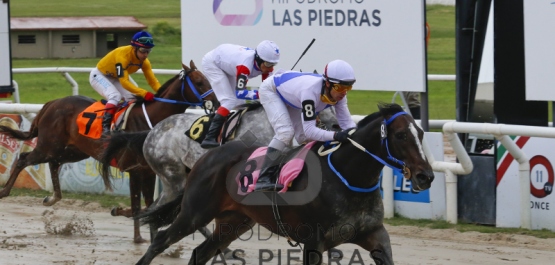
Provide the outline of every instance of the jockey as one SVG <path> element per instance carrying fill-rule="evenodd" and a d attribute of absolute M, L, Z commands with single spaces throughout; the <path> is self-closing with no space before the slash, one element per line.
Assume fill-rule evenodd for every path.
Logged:
<path fill-rule="evenodd" d="M 232 44 L 223 44 L 219 46 L 205 55 L 202 60 L 203 71 L 210 83 L 217 98 L 221 105 L 217 110 L 206 137 L 201 144 L 201 148 L 212 148 L 220 145 L 217 141 L 217 137 L 221 129 L 230 110 L 239 105 L 246 103 L 246 100 L 255 100 L 259 98 L 257 90 L 247 90 L 247 79 L 262 75 L 262 80 L 264 80 L 271 74 L 275 65 L 279 62 L 280 56 L 279 48 L 273 41 L 265 40 L 258 44 L 255 50 L 243 46 Z"/>
<path fill-rule="evenodd" d="M 102 124 L 103 130 L 103 134 L 109 134 L 111 121 L 117 109 L 117 106 L 121 99 L 130 100 L 134 98 L 134 95 L 143 97 L 145 101 L 154 101 L 154 94 L 138 87 L 129 80 L 129 75 L 135 73 L 141 68 L 148 83 L 153 90 L 157 92 L 161 85 L 154 75 L 150 62 L 147 57 L 155 45 L 151 34 L 145 31 L 140 31 L 134 35 L 131 41 L 131 45 L 123 46 L 113 50 L 100 60 L 95 69 L 91 71 L 89 79 L 91 86 L 102 96 L 107 99 L 106 110 L 104 114 Z"/>
<path fill-rule="evenodd" d="M 262 83 L 259 90 L 260 96 L 260 101 L 264 108 L 275 132 L 275 135 L 269 145 L 256 186 L 254 191 L 264 191 L 281 190 L 283 186 L 275 183 L 274 175 L 278 169 L 277 164 L 285 148 L 291 145 L 293 136 L 299 144 L 308 140 L 325 141 L 336 140 L 342 142 L 348 141 L 348 131 L 356 125 L 352 118 L 348 108 L 346 95 L 356 81 L 353 68 L 347 62 L 340 60 L 335 60 L 328 63 L 325 67 L 323 75 L 290 71 L 275 75 Z M 319 112 L 330 106 L 335 106 L 336 116 L 340 127 L 345 130 L 339 132 L 325 131 L 316 126 L 316 117 Z"/>

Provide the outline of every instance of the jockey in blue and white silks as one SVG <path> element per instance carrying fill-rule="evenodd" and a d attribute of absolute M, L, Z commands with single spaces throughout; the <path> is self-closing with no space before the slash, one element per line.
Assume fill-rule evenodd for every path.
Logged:
<path fill-rule="evenodd" d="M 260 100 L 275 131 L 275 135 L 269 145 L 255 191 L 265 191 L 281 189 L 274 184 L 273 176 L 278 168 L 272 165 L 277 161 L 286 147 L 290 145 L 294 136 L 299 144 L 310 140 L 321 141 L 329 141 L 333 140 L 346 141 L 348 136 L 347 130 L 338 133 L 319 129 L 316 124 L 317 113 L 330 106 L 335 106 L 336 115 L 340 128 L 345 129 L 357 126 L 352 118 L 348 108 L 346 95 L 356 80 L 353 69 L 347 62 L 340 60 L 334 60 L 326 65 L 323 75 L 290 71 L 275 75 L 262 83 L 259 89 Z"/>
<path fill-rule="evenodd" d="M 220 146 L 216 139 L 218 134 L 230 110 L 239 105 L 246 103 L 246 100 L 256 100 L 259 98 L 257 90 L 247 90 L 247 83 L 249 79 L 262 75 L 262 80 L 264 80 L 273 72 L 273 68 L 279 61 L 280 55 L 278 46 L 272 41 L 265 40 L 258 44 L 255 50 L 247 47 L 233 44 L 223 44 L 206 54 L 203 58 L 202 62 L 203 72 L 209 81 L 217 98 L 221 105 L 217 110 L 207 135 L 201 146 L 204 148 L 210 148 Z"/>

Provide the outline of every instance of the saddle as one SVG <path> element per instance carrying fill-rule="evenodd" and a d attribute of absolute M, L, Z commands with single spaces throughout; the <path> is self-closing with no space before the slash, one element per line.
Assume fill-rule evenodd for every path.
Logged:
<path fill-rule="evenodd" d="M 277 183 L 281 184 L 285 187 L 277 193 L 284 193 L 292 186 L 292 182 L 298 177 L 304 166 L 306 157 L 311 148 L 313 147 L 316 142 L 312 141 L 290 151 L 283 161 L 279 163 L 280 168 L 277 172 L 278 176 Z M 246 195 L 254 190 L 256 184 L 259 177 L 263 162 L 268 147 L 259 147 L 249 157 L 245 163 L 245 167 L 249 170 L 240 170 L 235 179 L 238 186 L 238 195 Z M 254 159 L 254 163 L 255 167 L 252 167 Z"/>
<path fill-rule="evenodd" d="M 228 116 L 217 139 L 222 145 L 229 141 L 234 139 L 236 130 L 238 129 L 241 122 L 242 116 L 248 111 L 256 109 L 262 105 L 258 103 L 252 103 L 250 104 L 246 104 L 236 109 L 232 110 Z M 189 129 L 185 131 L 185 135 L 200 144 L 206 136 L 210 127 L 214 114 L 209 114 L 202 116 L 195 120 Z"/>
<path fill-rule="evenodd" d="M 76 122 L 79 130 L 78 130 L 81 135 L 94 139 L 99 139 L 102 135 L 102 118 L 104 114 L 105 110 L 105 103 L 107 103 L 103 100 L 94 103 L 88 107 L 83 111 L 77 115 Z M 135 103 L 126 101 L 118 105 L 118 109 L 112 120 L 112 126 L 111 124 L 112 131 L 124 130 L 129 112 L 131 110 Z"/>

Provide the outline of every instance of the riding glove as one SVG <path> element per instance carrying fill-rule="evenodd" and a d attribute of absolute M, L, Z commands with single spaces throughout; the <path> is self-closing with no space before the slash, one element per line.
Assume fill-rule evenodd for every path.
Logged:
<path fill-rule="evenodd" d="M 150 92 L 147 92 L 144 97 L 144 100 L 147 101 L 154 101 L 154 94 Z"/>
<path fill-rule="evenodd" d="M 348 141 L 349 133 L 349 132 L 352 128 L 344 130 L 343 131 L 337 132 L 334 135 L 334 140 L 338 141 L 342 143 L 343 143 Z"/>

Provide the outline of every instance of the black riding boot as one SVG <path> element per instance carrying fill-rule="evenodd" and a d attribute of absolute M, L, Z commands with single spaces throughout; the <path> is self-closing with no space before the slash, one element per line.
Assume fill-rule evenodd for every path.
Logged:
<path fill-rule="evenodd" d="M 268 147 L 267 153 L 266 153 L 260 174 L 254 190 L 255 191 L 280 191 L 284 186 L 276 183 L 276 174 L 279 169 L 279 163 L 282 156 L 281 151 L 271 147 Z"/>
<path fill-rule="evenodd" d="M 106 135 L 110 135 L 111 122 L 113 118 L 113 114 L 106 112 L 105 112 L 103 116 L 102 124 L 102 128 L 103 130 L 102 134 Z"/>
<path fill-rule="evenodd" d="M 207 135 L 201 144 L 201 148 L 207 149 L 217 147 L 221 144 L 217 142 L 217 138 L 222 127 L 226 119 L 227 118 L 223 116 L 217 113 L 216 113 L 213 119 L 209 129 Z"/>

